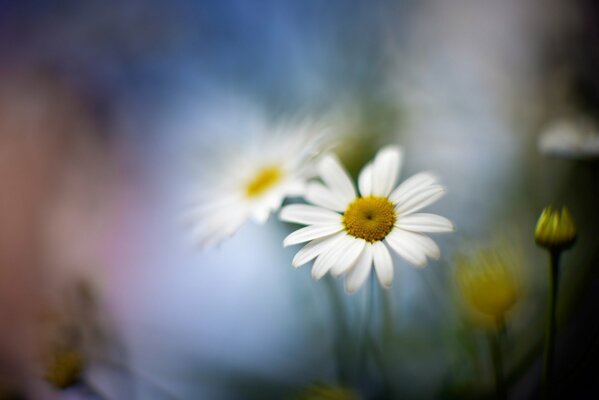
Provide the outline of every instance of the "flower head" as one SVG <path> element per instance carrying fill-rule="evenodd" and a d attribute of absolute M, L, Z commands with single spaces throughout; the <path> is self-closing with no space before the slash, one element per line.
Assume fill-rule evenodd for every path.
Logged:
<path fill-rule="evenodd" d="M 477 251 L 472 257 L 462 257 L 458 260 L 456 268 L 456 278 L 461 293 L 466 303 L 476 311 L 489 317 L 498 318 L 503 318 L 516 302 L 518 298 L 518 284 L 507 256 L 499 251 L 486 249 Z"/>
<path fill-rule="evenodd" d="M 537 244 L 550 250 L 561 250 L 566 249 L 572 246 L 576 239 L 576 228 L 572 216 L 566 207 L 562 208 L 561 213 L 557 210 L 547 207 L 543 211 L 537 223 L 535 234 L 535 240 Z"/>
<path fill-rule="evenodd" d="M 270 214 L 279 209 L 285 197 L 303 195 L 306 181 L 313 172 L 312 159 L 319 150 L 320 136 L 313 134 L 310 125 L 302 124 L 297 126 L 275 127 L 271 137 L 262 137 L 244 148 L 230 159 L 224 160 L 223 168 L 218 170 L 212 178 L 213 185 L 204 181 L 205 192 L 192 208 L 189 215 L 194 225 L 193 235 L 202 247 L 210 247 L 218 244 L 228 237 L 233 235 L 249 218 L 260 224 L 265 223 Z"/>
<path fill-rule="evenodd" d="M 381 285 L 390 288 L 393 278 L 393 262 L 388 248 L 392 249 L 411 264 L 421 267 L 426 265 L 427 257 L 436 258 L 440 257 L 440 250 L 434 241 L 423 233 L 432 232 L 448 232 L 453 230 L 452 222 L 438 215 L 417 212 L 440 198 L 446 191 L 431 174 L 423 173 L 414 175 L 395 188 L 402 157 L 401 150 L 393 145 L 380 150 L 373 161 L 363 168 L 358 178 L 359 196 L 347 173 L 334 156 L 328 154 L 319 162 L 318 171 L 323 183 L 312 183 L 307 187 L 306 200 L 315 205 L 290 205 L 283 208 L 279 217 L 285 221 L 308 225 L 290 234 L 284 241 L 285 246 L 308 242 L 294 257 L 292 263 L 296 268 L 314 259 L 312 278 L 319 279 L 329 271 L 336 276 L 346 274 L 345 285 L 348 292 L 355 292 L 368 277 L 373 264 Z"/>

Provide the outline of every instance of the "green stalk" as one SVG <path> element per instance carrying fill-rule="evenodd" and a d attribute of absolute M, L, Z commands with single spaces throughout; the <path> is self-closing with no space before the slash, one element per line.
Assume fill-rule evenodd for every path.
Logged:
<path fill-rule="evenodd" d="M 334 325 L 336 327 L 335 334 L 335 353 L 338 379 L 341 384 L 347 384 L 350 378 L 347 369 L 347 363 L 346 351 L 349 341 L 348 335 L 349 329 L 346 314 L 343 303 L 343 299 L 340 297 L 336 287 L 334 279 L 330 275 L 325 277 L 326 289 L 327 295 L 329 296 L 332 308 L 332 314 L 335 322 Z"/>
<path fill-rule="evenodd" d="M 374 311 L 374 300 L 376 288 L 376 279 L 373 272 L 370 276 L 370 286 L 366 304 L 364 308 L 363 331 L 359 356 L 358 361 L 358 369 L 359 373 L 365 373 L 367 366 L 367 356 L 368 350 L 371 344 L 370 331 L 371 327 L 372 315 Z"/>
<path fill-rule="evenodd" d="M 550 396 L 552 389 L 553 378 L 554 358 L 555 337 L 556 327 L 556 312 L 558 288 L 560 250 L 554 249 L 550 251 L 549 291 L 549 305 L 546 331 L 546 335 L 544 353 L 543 382 L 543 387 L 546 397 Z"/>
<path fill-rule="evenodd" d="M 489 333 L 489 345 L 493 364 L 493 368 L 496 392 L 499 399 L 507 399 L 507 391 L 503 377 L 503 363 L 500 339 L 505 333 L 505 321 L 502 315 L 496 318 L 496 330 Z"/>

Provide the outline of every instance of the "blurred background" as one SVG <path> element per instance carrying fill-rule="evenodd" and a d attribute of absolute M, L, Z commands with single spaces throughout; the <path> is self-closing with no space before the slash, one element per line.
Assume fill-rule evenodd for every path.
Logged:
<path fill-rule="evenodd" d="M 502 351 L 509 399 L 535 398 L 539 393 L 547 287 L 547 254 L 534 244 L 534 227 L 542 208 L 549 205 L 569 207 L 578 228 L 578 243 L 562 257 L 558 319 L 556 390 L 560 396 L 598 396 L 599 268 L 599 6 L 594 0 L 418 1 L 276 1 L 107 0 L 101 1 L 0 0 L 0 249 L 0 399 L 144 399 L 493 398 L 495 392 L 486 327 L 469 318 L 455 281 L 456 259 L 482 245 L 506 257 L 517 278 L 518 300 L 508 316 Z M 216 148 L 242 152 L 238 144 L 251 120 L 289 120 L 298 116 L 326 122 L 337 143 L 336 151 L 354 176 L 382 144 L 396 143 L 405 150 L 402 178 L 423 170 L 436 172 L 449 193 L 429 210 L 453 220 L 456 233 L 436 236 L 443 257 L 420 271 L 397 259 L 393 289 L 377 294 L 371 328 L 380 346 L 361 362 L 359 357 L 368 289 L 349 297 L 334 278 L 313 282 L 308 268 L 292 269 L 291 260 L 296 249 L 283 249 L 282 240 L 292 227 L 272 216 L 264 227 L 248 222 L 234 237 L 211 251 L 198 250 L 181 221 L 186 192 L 201 184 L 193 168 Z M 314 393 L 324 386 L 341 389 L 330 397 Z"/>

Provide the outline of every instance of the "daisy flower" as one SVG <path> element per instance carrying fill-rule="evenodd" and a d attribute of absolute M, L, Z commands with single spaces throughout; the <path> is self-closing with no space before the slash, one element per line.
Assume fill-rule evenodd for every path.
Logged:
<path fill-rule="evenodd" d="M 398 147 L 390 146 L 380 150 L 374 160 L 363 168 L 358 178 L 359 196 L 348 174 L 333 155 L 326 156 L 319 162 L 318 171 L 323 183 L 312 183 L 308 186 L 305 198 L 311 205 L 298 204 L 286 206 L 281 210 L 280 218 L 284 221 L 308 225 L 288 235 L 284 240 L 284 246 L 308 242 L 293 258 L 292 265 L 298 267 L 315 259 L 312 269 L 313 279 L 319 279 L 329 272 L 336 277 L 345 274 L 345 287 L 348 292 L 355 292 L 367 279 L 373 264 L 381 286 L 389 288 L 393 279 L 393 263 L 389 248 L 411 264 L 424 268 L 428 257 L 439 259 L 440 250 L 434 241 L 424 233 L 453 231 L 453 224 L 445 218 L 437 215 L 416 212 L 436 201 L 445 193 L 445 189 L 438 184 L 435 177 L 427 173 L 416 174 L 394 189 L 400 169 L 402 154 Z"/>
<path fill-rule="evenodd" d="M 206 182 L 201 186 L 206 190 L 197 199 L 188 216 L 193 225 L 192 235 L 202 248 L 213 247 L 232 235 L 250 218 L 258 224 L 264 224 L 271 213 L 279 209 L 286 196 L 303 196 L 307 180 L 314 175 L 313 159 L 319 150 L 321 136 L 313 133 L 313 125 L 304 123 L 292 126 L 264 127 L 261 135 L 251 143 L 241 146 L 242 150 L 222 159 L 216 174 L 211 177 L 213 184 Z M 268 132 L 268 138 L 263 132 Z"/>

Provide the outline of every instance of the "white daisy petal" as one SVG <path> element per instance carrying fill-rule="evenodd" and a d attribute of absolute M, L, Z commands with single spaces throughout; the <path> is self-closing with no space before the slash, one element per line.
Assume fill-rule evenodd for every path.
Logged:
<path fill-rule="evenodd" d="M 348 293 L 353 293 L 360 288 L 369 276 L 372 265 L 372 257 L 373 259 L 372 248 L 370 245 L 366 245 L 355 263 L 346 275 L 345 282 L 345 288 Z"/>
<path fill-rule="evenodd" d="M 417 266 L 422 267 L 426 265 L 426 256 L 436 259 L 440 258 L 440 250 L 437 244 L 429 237 L 423 234 L 400 230 L 401 229 L 394 229 L 385 239 L 390 246 L 401 256 L 409 262 Z"/>
<path fill-rule="evenodd" d="M 324 252 L 319 255 L 314 263 L 311 273 L 313 279 L 318 280 L 322 278 L 331 268 L 333 266 L 335 259 L 337 259 L 343 250 L 343 249 L 337 246 L 333 246 Z"/>
<path fill-rule="evenodd" d="M 267 207 L 262 207 L 254 210 L 251 216 L 253 221 L 260 225 L 261 225 L 265 224 L 268 219 L 270 215 L 271 209 Z"/>
<path fill-rule="evenodd" d="M 336 261 L 346 253 L 347 246 L 339 243 L 348 236 L 344 236 L 341 241 L 340 239 L 336 244 L 320 254 L 314 263 L 314 265 L 312 268 L 312 278 L 317 280 L 321 278 L 334 266 Z"/>
<path fill-rule="evenodd" d="M 313 225 L 307 226 L 298 230 L 293 232 L 286 237 L 283 242 L 284 247 L 317 239 L 334 234 L 335 233 L 340 232 L 343 228 L 342 224 Z"/>
<path fill-rule="evenodd" d="M 435 176 L 429 173 L 423 172 L 425 173 L 419 173 L 412 176 L 407 179 L 402 183 L 393 191 L 389 197 L 389 200 L 395 204 L 396 204 L 415 190 L 417 191 L 428 186 L 435 184 L 437 180 Z"/>
<path fill-rule="evenodd" d="M 435 259 L 439 259 L 440 255 L 440 250 L 438 246 L 431 238 L 426 235 L 412 232 L 401 231 L 403 235 L 409 237 L 409 240 L 411 240 L 415 246 L 417 248 L 423 252 L 426 256 Z"/>
<path fill-rule="evenodd" d="M 425 267 L 427 262 L 426 255 L 419 247 L 415 242 L 401 234 L 407 233 L 407 232 L 396 229 L 385 238 L 385 242 L 397 253 L 408 262 L 416 266 L 421 267 Z"/>
<path fill-rule="evenodd" d="M 292 204 L 284 207 L 281 211 L 279 218 L 283 221 L 308 225 L 313 224 L 340 223 L 342 216 L 335 212 L 318 207 L 300 204 Z"/>
<path fill-rule="evenodd" d="M 390 254 L 385 244 L 379 241 L 372 244 L 373 254 L 373 261 L 376 272 L 380 283 L 383 287 L 387 288 L 391 287 L 394 272 L 393 267 L 393 262 Z"/>
<path fill-rule="evenodd" d="M 402 229 L 415 232 L 429 232 L 433 233 L 450 232 L 454 230 L 454 227 L 451 221 L 441 216 L 433 214 L 423 213 L 417 213 L 403 216 L 399 218 L 395 225 Z"/>
<path fill-rule="evenodd" d="M 363 250 L 366 244 L 364 240 L 355 238 L 351 236 L 347 235 L 346 237 L 345 244 L 339 257 L 335 261 L 333 266 L 331 269 L 331 274 L 336 277 L 337 277 L 344 273 L 354 264 L 356 260 Z"/>
<path fill-rule="evenodd" d="M 388 196 L 395 186 L 399 172 L 402 157 L 402 153 L 399 147 L 395 146 L 387 146 L 378 152 L 374 161 L 372 174 L 373 178 L 372 187 L 372 194 L 376 196 Z"/>
<path fill-rule="evenodd" d="M 191 233 L 192 236 L 197 242 L 202 249 L 209 249 L 215 246 L 227 238 L 231 236 L 238 230 L 248 217 L 248 212 L 242 207 L 236 211 L 231 210 L 227 210 L 231 212 L 216 214 L 209 219 L 204 221 L 204 224 L 195 226 Z"/>
<path fill-rule="evenodd" d="M 336 157 L 332 155 L 326 155 L 320 162 L 318 166 L 318 170 L 321 177 L 327 186 L 334 192 L 338 193 L 347 204 L 350 201 L 357 196 L 351 179 Z"/>
<path fill-rule="evenodd" d="M 336 193 L 330 190 L 320 183 L 313 182 L 308 185 L 305 197 L 307 201 L 315 205 L 340 212 L 344 212 L 348 204 L 348 201 L 346 201 Z"/>
<path fill-rule="evenodd" d="M 360 193 L 362 197 L 368 196 L 372 194 L 373 172 L 373 163 L 369 163 L 364 166 L 360 173 L 358 180 L 358 184 Z"/>
<path fill-rule="evenodd" d="M 212 195 L 220 200 L 207 201 L 197 200 L 199 203 L 189 208 L 183 216 L 194 221 L 197 219 L 202 219 L 228 207 L 235 207 L 242 199 L 238 194 L 230 195 L 224 195 L 218 192 L 216 192 Z"/>
<path fill-rule="evenodd" d="M 419 191 L 415 191 L 410 195 L 399 201 L 396 207 L 396 212 L 398 216 L 406 215 L 417 211 L 435 202 L 445 194 L 446 192 L 445 188 L 439 185 L 431 185 Z"/>
<path fill-rule="evenodd" d="M 314 240 L 310 242 L 297 252 L 292 261 L 292 265 L 297 268 L 305 264 L 332 247 L 337 245 L 339 241 L 346 233 L 341 232 L 337 233 L 337 234 Z"/>

